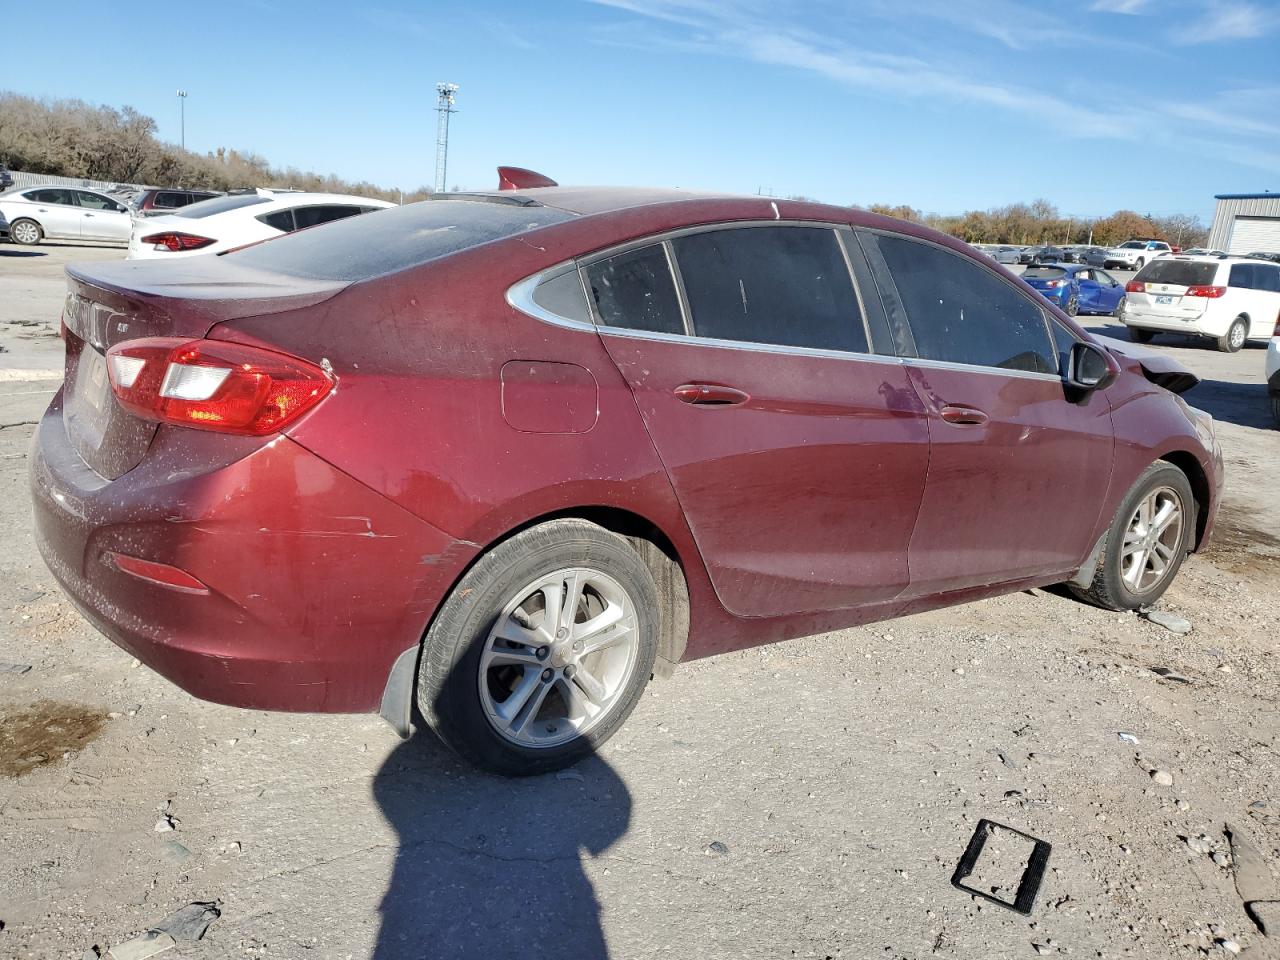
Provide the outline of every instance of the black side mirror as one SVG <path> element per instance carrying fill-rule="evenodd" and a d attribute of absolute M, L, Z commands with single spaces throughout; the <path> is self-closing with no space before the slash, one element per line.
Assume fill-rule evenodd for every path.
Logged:
<path fill-rule="evenodd" d="M 1066 382 L 1069 387 L 1082 394 L 1105 388 L 1114 381 L 1118 373 L 1118 365 L 1103 348 L 1089 342 L 1075 342 L 1070 351 L 1066 376 Z"/>

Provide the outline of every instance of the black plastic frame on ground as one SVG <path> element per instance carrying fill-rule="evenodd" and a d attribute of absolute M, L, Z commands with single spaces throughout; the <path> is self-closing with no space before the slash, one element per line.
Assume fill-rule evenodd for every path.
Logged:
<path fill-rule="evenodd" d="M 1052 846 L 1047 842 L 1015 829 L 986 819 L 981 819 L 951 879 L 952 885 L 961 890 L 1025 915 L 1029 915 L 1045 873 Z M 1007 831 L 1031 842 L 1034 846 L 1026 868 L 1019 883 L 1015 900 L 1011 902 L 999 898 L 964 883 L 973 870 L 991 833 L 996 828 Z"/>

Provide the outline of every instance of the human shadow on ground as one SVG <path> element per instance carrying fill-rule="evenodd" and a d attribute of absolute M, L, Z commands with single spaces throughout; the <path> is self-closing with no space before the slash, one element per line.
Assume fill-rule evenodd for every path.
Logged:
<path fill-rule="evenodd" d="M 396 748 L 373 780 L 375 800 L 399 837 L 392 878 L 381 905 L 381 925 L 373 960 L 422 960 L 446 957 L 533 960 L 544 957 L 595 960 L 608 957 L 597 898 L 583 868 L 582 854 L 598 856 L 624 835 L 631 817 L 631 797 L 619 776 L 597 755 L 582 761 L 569 772 L 522 779 L 507 779 L 484 774 L 461 762 L 426 730 Z"/>

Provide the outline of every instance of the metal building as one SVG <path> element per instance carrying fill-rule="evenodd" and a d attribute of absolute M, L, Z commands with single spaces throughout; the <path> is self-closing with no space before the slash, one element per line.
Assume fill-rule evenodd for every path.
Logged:
<path fill-rule="evenodd" d="M 1254 252 L 1280 252 L 1280 193 L 1265 192 L 1249 194 L 1216 195 L 1217 205 L 1207 247 L 1239 254 Z"/>

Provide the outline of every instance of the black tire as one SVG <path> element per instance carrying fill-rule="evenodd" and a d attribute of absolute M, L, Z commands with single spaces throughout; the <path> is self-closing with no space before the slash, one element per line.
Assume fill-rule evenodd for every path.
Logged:
<path fill-rule="evenodd" d="M 1153 340 L 1155 335 L 1153 331 L 1143 329 L 1134 327 L 1127 327 L 1131 341 L 1136 343 L 1143 344 L 1149 343 Z"/>
<path fill-rule="evenodd" d="M 15 244 L 31 246 L 37 245 L 43 237 L 43 232 L 38 223 L 27 218 L 21 218 L 10 224 L 10 238 Z"/>
<path fill-rule="evenodd" d="M 1242 316 L 1236 318 L 1223 336 L 1217 338 L 1216 342 L 1218 351 L 1232 353 L 1237 352 L 1243 347 L 1247 337 L 1248 327 L 1246 319 Z"/>
<path fill-rule="evenodd" d="M 1138 258 L 1135 265 L 1134 269 L 1135 273 L 1141 271 L 1145 264 L 1145 260 L 1142 258 Z"/>
<path fill-rule="evenodd" d="M 1280 395 L 1274 395 L 1270 397 L 1270 404 L 1272 415 L 1278 427 L 1280 427 Z"/>
<path fill-rule="evenodd" d="M 1122 297 L 1117 303 L 1111 314 L 1114 317 L 1122 321 L 1124 319 L 1126 311 L 1126 299 Z"/>
<path fill-rule="evenodd" d="M 1069 585 L 1072 592 L 1082 599 L 1103 608 L 1116 611 L 1133 610 L 1154 604 L 1174 580 L 1189 549 L 1196 528 L 1197 508 L 1188 478 L 1179 468 L 1165 461 L 1157 461 L 1144 471 L 1121 503 L 1110 527 L 1091 583 L 1084 589 L 1073 583 Z M 1141 502 L 1151 493 L 1162 487 L 1171 490 L 1181 501 L 1181 531 L 1171 559 L 1161 578 L 1140 593 L 1123 580 L 1121 555 L 1125 533 Z"/>
<path fill-rule="evenodd" d="M 529 776 L 564 768 L 591 754 L 621 726 L 640 698 L 651 675 L 658 644 L 660 613 L 657 587 L 649 569 L 626 539 L 585 520 L 569 518 L 546 522 L 523 531 L 495 547 L 477 561 L 443 603 L 424 639 L 416 697 L 419 711 L 440 739 L 461 757 L 488 771 L 511 776 Z M 597 570 L 621 584 L 634 603 L 638 644 L 633 668 L 611 707 L 584 733 L 558 746 L 522 746 L 498 733 L 486 714 L 478 687 L 482 651 L 502 609 L 535 579 L 571 566 Z"/>

